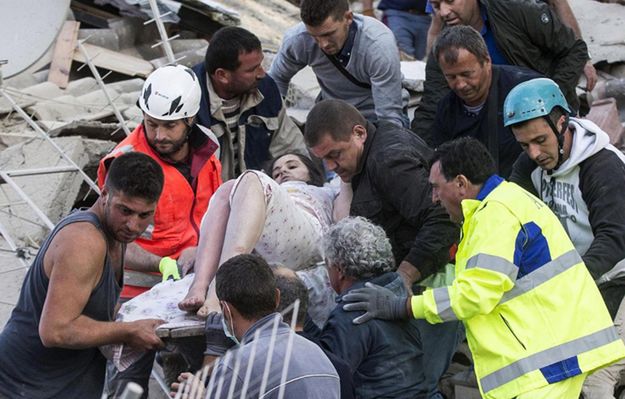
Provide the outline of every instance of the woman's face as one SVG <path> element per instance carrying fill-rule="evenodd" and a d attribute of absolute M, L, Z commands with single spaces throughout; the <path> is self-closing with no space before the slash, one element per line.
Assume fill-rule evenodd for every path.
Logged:
<path fill-rule="evenodd" d="M 273 166 L 271 173 L 273 179 L 280 184 L 286 181 L 299 181 L 308 182 L 310 179 L 310 175 L 307 168 L 297 155 L 292 154 L 288 154 L 277 159 Z"/>

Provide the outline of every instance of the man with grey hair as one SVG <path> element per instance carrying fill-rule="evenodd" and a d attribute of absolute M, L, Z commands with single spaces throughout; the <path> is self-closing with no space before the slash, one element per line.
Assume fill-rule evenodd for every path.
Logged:
<path fill-rule="evenodd" d="M 390 272 L 396 267 L 390 243 L 383 229 L 361 217 L 347 217 L 331 227 L 324 237 L 323 244 L 331 285 L 339 295 L 336 308 L 332 311 L 320 335 L 321 345 L 344 360 L 351 366 L 356 387 L 356 396 L 360 398 L 378 398 L 382 397 L 403 398 L 425 398 L 427 393 L 423 371 L 422 352 L 415 343 L 421 344 L 417 328 L 409 322 L 392 322 L 376 320 L 357 326 L 351 321 L 357 314 L 343 310 L 341 300 L 342 296 L 354 289 L 361 288 L 366 284 L 373 283 L 384 286 L 397 293 L 407 293 L 402 280 L 397 273 Z"/>

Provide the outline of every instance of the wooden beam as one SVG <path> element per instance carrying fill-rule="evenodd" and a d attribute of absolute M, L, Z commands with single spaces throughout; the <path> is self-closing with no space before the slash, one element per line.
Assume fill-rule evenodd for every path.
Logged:
<path fill-rule="evenodd" d="M 54 83 L 60 88 L 65 89 L 69 81 L 69 75 L 72 63 L 77 40 L 80 22 L 72 21 L 66 21 L 63 26 L 57 38 L 48 77 L 48 81 Z"/>
<path fill-rule="evenodd" d="M 154 69 L 153 65 L 149 62 L 143 59 L 107 49 L 83 42 L 83 46 L 87 52 L 89 57 L 94 65 L 98 67 L 131 76 L 147 77 Z M 77 48 L 74 52 L 73 59 L 79 62 L 87 62 L 82 52 Z"/>

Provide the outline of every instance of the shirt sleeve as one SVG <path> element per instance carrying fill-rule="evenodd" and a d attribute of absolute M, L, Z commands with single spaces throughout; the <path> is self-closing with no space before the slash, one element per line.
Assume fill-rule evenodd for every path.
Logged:
<path fill-rule="evenodd" d="M 625 258 L 625 165 L 618 155 L 608 150 L 604 150 L 592 159 L 588 159 L 582 166 L 580 174 L 580 191 L 589 211 L 589 221 L 594 238 L 589 248 L 582 256 L 585 263 L 593 278 L 598 279 L 605 273 L 612 269 L 616 263 Z"/>
<path fill-rule="evenodd" d="M 450 220 L 449 216 L 441 206 L 433 203 L 430 186 L 428 181 L 429 171 L 426 165 L 416 160 L 415 156 L 407 153 L 397 153 L 394 157 L 386 157 L 373 163 L 374 167 L 373 174 L 376 178 L 375 185 L 378 189 L 385 202 L 390 204 L 410 224 L 417 227 L 418 231 L 408 253 L 404 259 L 416 267 L 421 274 L 421 278 L 425 278 L 434 273 L 449 260 L 449 249 L 459 236 L 458 226 Z M 388 170 L 393 170 L 392 179 L 388 178 Z M 403 261 L 398 258 L 397 263 Z"/>
<path fill-rule="evenodd" d="M 380 37 L 379 41 L 371 50 L 367 52 L 367 71 L 364 72 L 370 77 L 372 97 L 374 102 L 375 112 L 378 120 L 387 120 L 391 121 L 399 126 L 408 127 L 409 121 L 403 110 L 402 95 L 402 76 L 399 55 L 399 51 L 391 32 L 389 30 L 388 35 Z"/>
<path fill-rule="evenodd" d="M 455 320 L 466 320 L 480 314 L 488 314 L 496 307 L 505 293 L 514 287 L 518 269 L 513 262 L 517 236 L 521 226 L 517 219 L 507 211 L 503 204 L 491 201 L 488 206 L 476 212 L 463 239 L 470 241 L 470 249 L 462 257 L 464 269 L 458 273 L 451 286 L 443 287 L 425 291 L 422 298 L 412 297 L 413 313 L 420 308 L 419 300 L 423 302 L 423 315 L 431 324 Z"/>

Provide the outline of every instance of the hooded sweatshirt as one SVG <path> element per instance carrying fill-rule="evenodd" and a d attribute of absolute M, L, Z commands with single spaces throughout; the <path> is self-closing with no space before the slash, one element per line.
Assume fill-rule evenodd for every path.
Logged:
<path fill-rule="evenodd" d="M 615 285 L 625 285 L 625 155 L 609 143 L 609 136 L 591 121 L 584 119 L 570 118 L 569 129 L 573 134 L 570 154 L 567 160 L 550 173 L 537 166 L 524 152 L 515 163 L 510 180 L 536 193 L 553 211 L 558 217 L 602 292 L 612 315 L 614 306 L 618 307 L 625 291 L 621 287 L 614 292 L 619 292 L 620 299 L 610 295 L 606 298 L 606 291 Z"/>

